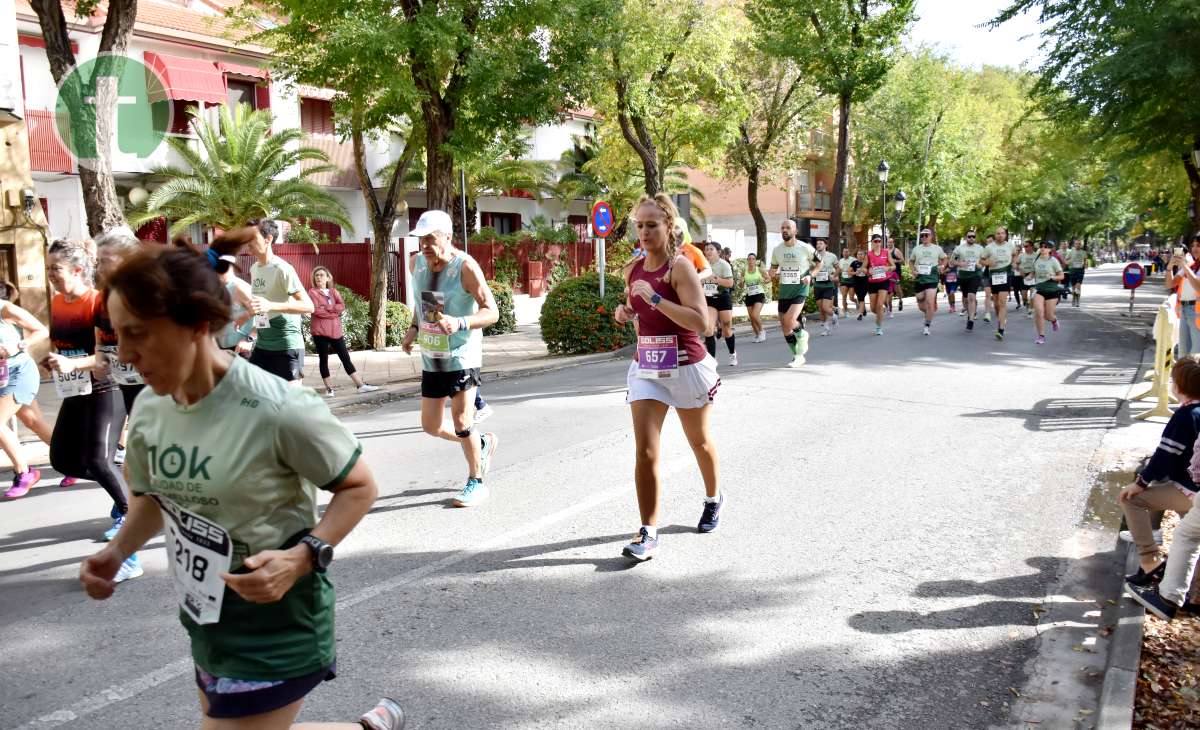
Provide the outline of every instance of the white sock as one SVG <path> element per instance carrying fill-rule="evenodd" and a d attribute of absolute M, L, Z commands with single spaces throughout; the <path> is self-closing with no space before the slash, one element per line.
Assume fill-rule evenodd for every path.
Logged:
<path fill-rule="evenodd" d="M 647 532 L 648 536 L 652 539 L 656 538 L 657 534 L 657 530 L 656 526 L 647 525 L 643 525 L 642 528 Z"/>
<path fill-rule="evenodd" d="M 720 493 L 718 492 L 717 496 L 711 497 L 706 496 L 704 500 L 705 502 L 710 504 L 719 502 L 721 497 Z"/>

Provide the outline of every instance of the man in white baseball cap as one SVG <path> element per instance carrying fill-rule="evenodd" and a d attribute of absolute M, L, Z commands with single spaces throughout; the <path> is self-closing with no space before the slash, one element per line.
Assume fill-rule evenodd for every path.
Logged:
<path fill-rule="evenodd" d="M 450 216 L 442 210 L 429 210 L 422 214 L 410 235 L 420 238 L 420 253 L 411 264 L 416 305 L 413 322 L 402 343 L 405 352 L 411 352 L 414 342 L 420 345 L 422 357 L 422 428 L 429 435 L 460 443 L 469 468 L 467 483 L 453 501 L 454 506 L 474 506 L 486 500 L 490 493 L 483 481 L 499 443 L 495 433 L 476 433 L 474 406 L 482 362 L 482 330 L 498 320 L 498 308 L 479 264 L 469 255 L 452 245 L 453 225 Z M 444 423 L 444 410 L 448 398 L 453 426 Z"/>

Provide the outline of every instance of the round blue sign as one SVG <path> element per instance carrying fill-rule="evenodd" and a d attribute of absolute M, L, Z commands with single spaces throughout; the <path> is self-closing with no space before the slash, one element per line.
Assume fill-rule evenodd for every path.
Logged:
<path fill-rule="evenodd" d="M 1140 263 L 1133 262 L 1128 264 L 1124 268 L 1122 276 L 1123 285 L 1125 289 L 1135 289 L 1143 283 L 1145 276 L 1144 269 Z"/>
<path fill-rule="evenodd" d="M 597 201 L 593 207 L 591 217 L 593 232 L 595 236 L 602 238 L 606 237 L 610 233 L 613 228 L 613 215 L 612 210 L 608 203 L 604 201 Z"/>

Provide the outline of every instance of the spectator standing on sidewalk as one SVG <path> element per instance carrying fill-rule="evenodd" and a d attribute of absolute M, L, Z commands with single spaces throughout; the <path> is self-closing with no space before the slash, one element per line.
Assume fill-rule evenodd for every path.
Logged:
<path fill-rule="evenodd" d="M 346 308 L 345 304 L 335 285 L 331 271 L 323 266 L 317 266 L 311 274 L 311 287 L 308 293 L 314 307 L 311 319 L 311 334 L 319 360 L 319 369 L 325 388 L 325 395 L 329 397 L 335 395 L 328 363 L 330 351 L 336 352 L 347 374 L 356 386 L 358 394 L 378 391 L 378 386 L 366 384 L 358 374 L 347 349 L 341 317 Z"/>
<path fill-rule="evenodd" d="M 1200 314 L 1197 310 L 1197 296 L 1200 291 L 1200 280 L 1197 273 L 1200 269 L 1200 233 L 1191 238 L 1190 252 L 1173 255 L 1166 270 L 1165 285 L 1167 289 L 1176 293 L 1176 310 L 1179 317 L 1177 356 L 1181 358 L 1186 355 L 1200 352 Z"/>

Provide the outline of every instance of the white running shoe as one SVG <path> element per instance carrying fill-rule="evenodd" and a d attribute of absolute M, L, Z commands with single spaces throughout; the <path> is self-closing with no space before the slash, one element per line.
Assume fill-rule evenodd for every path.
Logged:
<path fill-rule="evenodd" d="M 133 578 L 140 577 L 145 573 L 136 554 L 135 554 L 124 560 L 113 579 L 113 583 L 120 583 Z"/>
<path fill-rule="evenodd" d="M 820 336 L 827 336 L 831 333 L 828 326 L 823 324 L 821 330 Z"/>
<path fill-rule="evenodd" d="M 833 317 L 832 322 L 831 328 L 836 331 L 839 321 L 839 317 L 836 313 Z"/>
<path fill-rule="evenodd" d="M 983 319 L 985 322 L 990 323 L 992 320 L 990 312 L 984 314 Z"/>
<path fill-rule="evenodd" d="M 478 409 L 475 414 L 474 423 L 478 425 L 493 415 L 494 415 L 494 410 L 491 405 L 485 403 L 485 405 L 482 409 Z"/>
<path fill-rule="evenodd" d="M 364 383 L 363 385 L 359 386 L 356 390 L 357 393 L 362 394 L 378 391 L 380 387 Z"/>
<path fill-rule="evenodd" d="M 887 318 L 890 319 L 894 318 L 894 311 L 889 310 L 887 314 Z"/>
<path fill-rule="evenodd" d="M 761 331 L 756 337 L 754 341 L 758 343 L 762 343 L 767 340 L 767 336 L 765 331 Z"/>
<path fill-rule="evenodd" d="M 806 360 L 803 354 L 798 353 L 794 357 L 788 364 L 787 367 L 792 368 L 797 368 L 801 367 L 805 364 Z"/>
<path fill-rule="evenodd" d="M 1119 532 L 1119 539 L 1123 542 L 1132 543 L 1133 541 L 1131 531 L 1127 530 L 1123 530 Z M 1155 544 L 1162 545 L 1163 539 L 1163 534 L 1161 529 L 1155 530 L 1152 533 Z"/>
<path fill-rule="evenodd" d="M 738 364 L 738 357 L 736 353 L 731 353 L 729 359 L 729 367 L 736 367 Z"/>
<path fill-rule="evenodd" d="M 923 328 L 923 335 L 928 336 L 930 335 L 930 327 L 926 324 Z"/>

